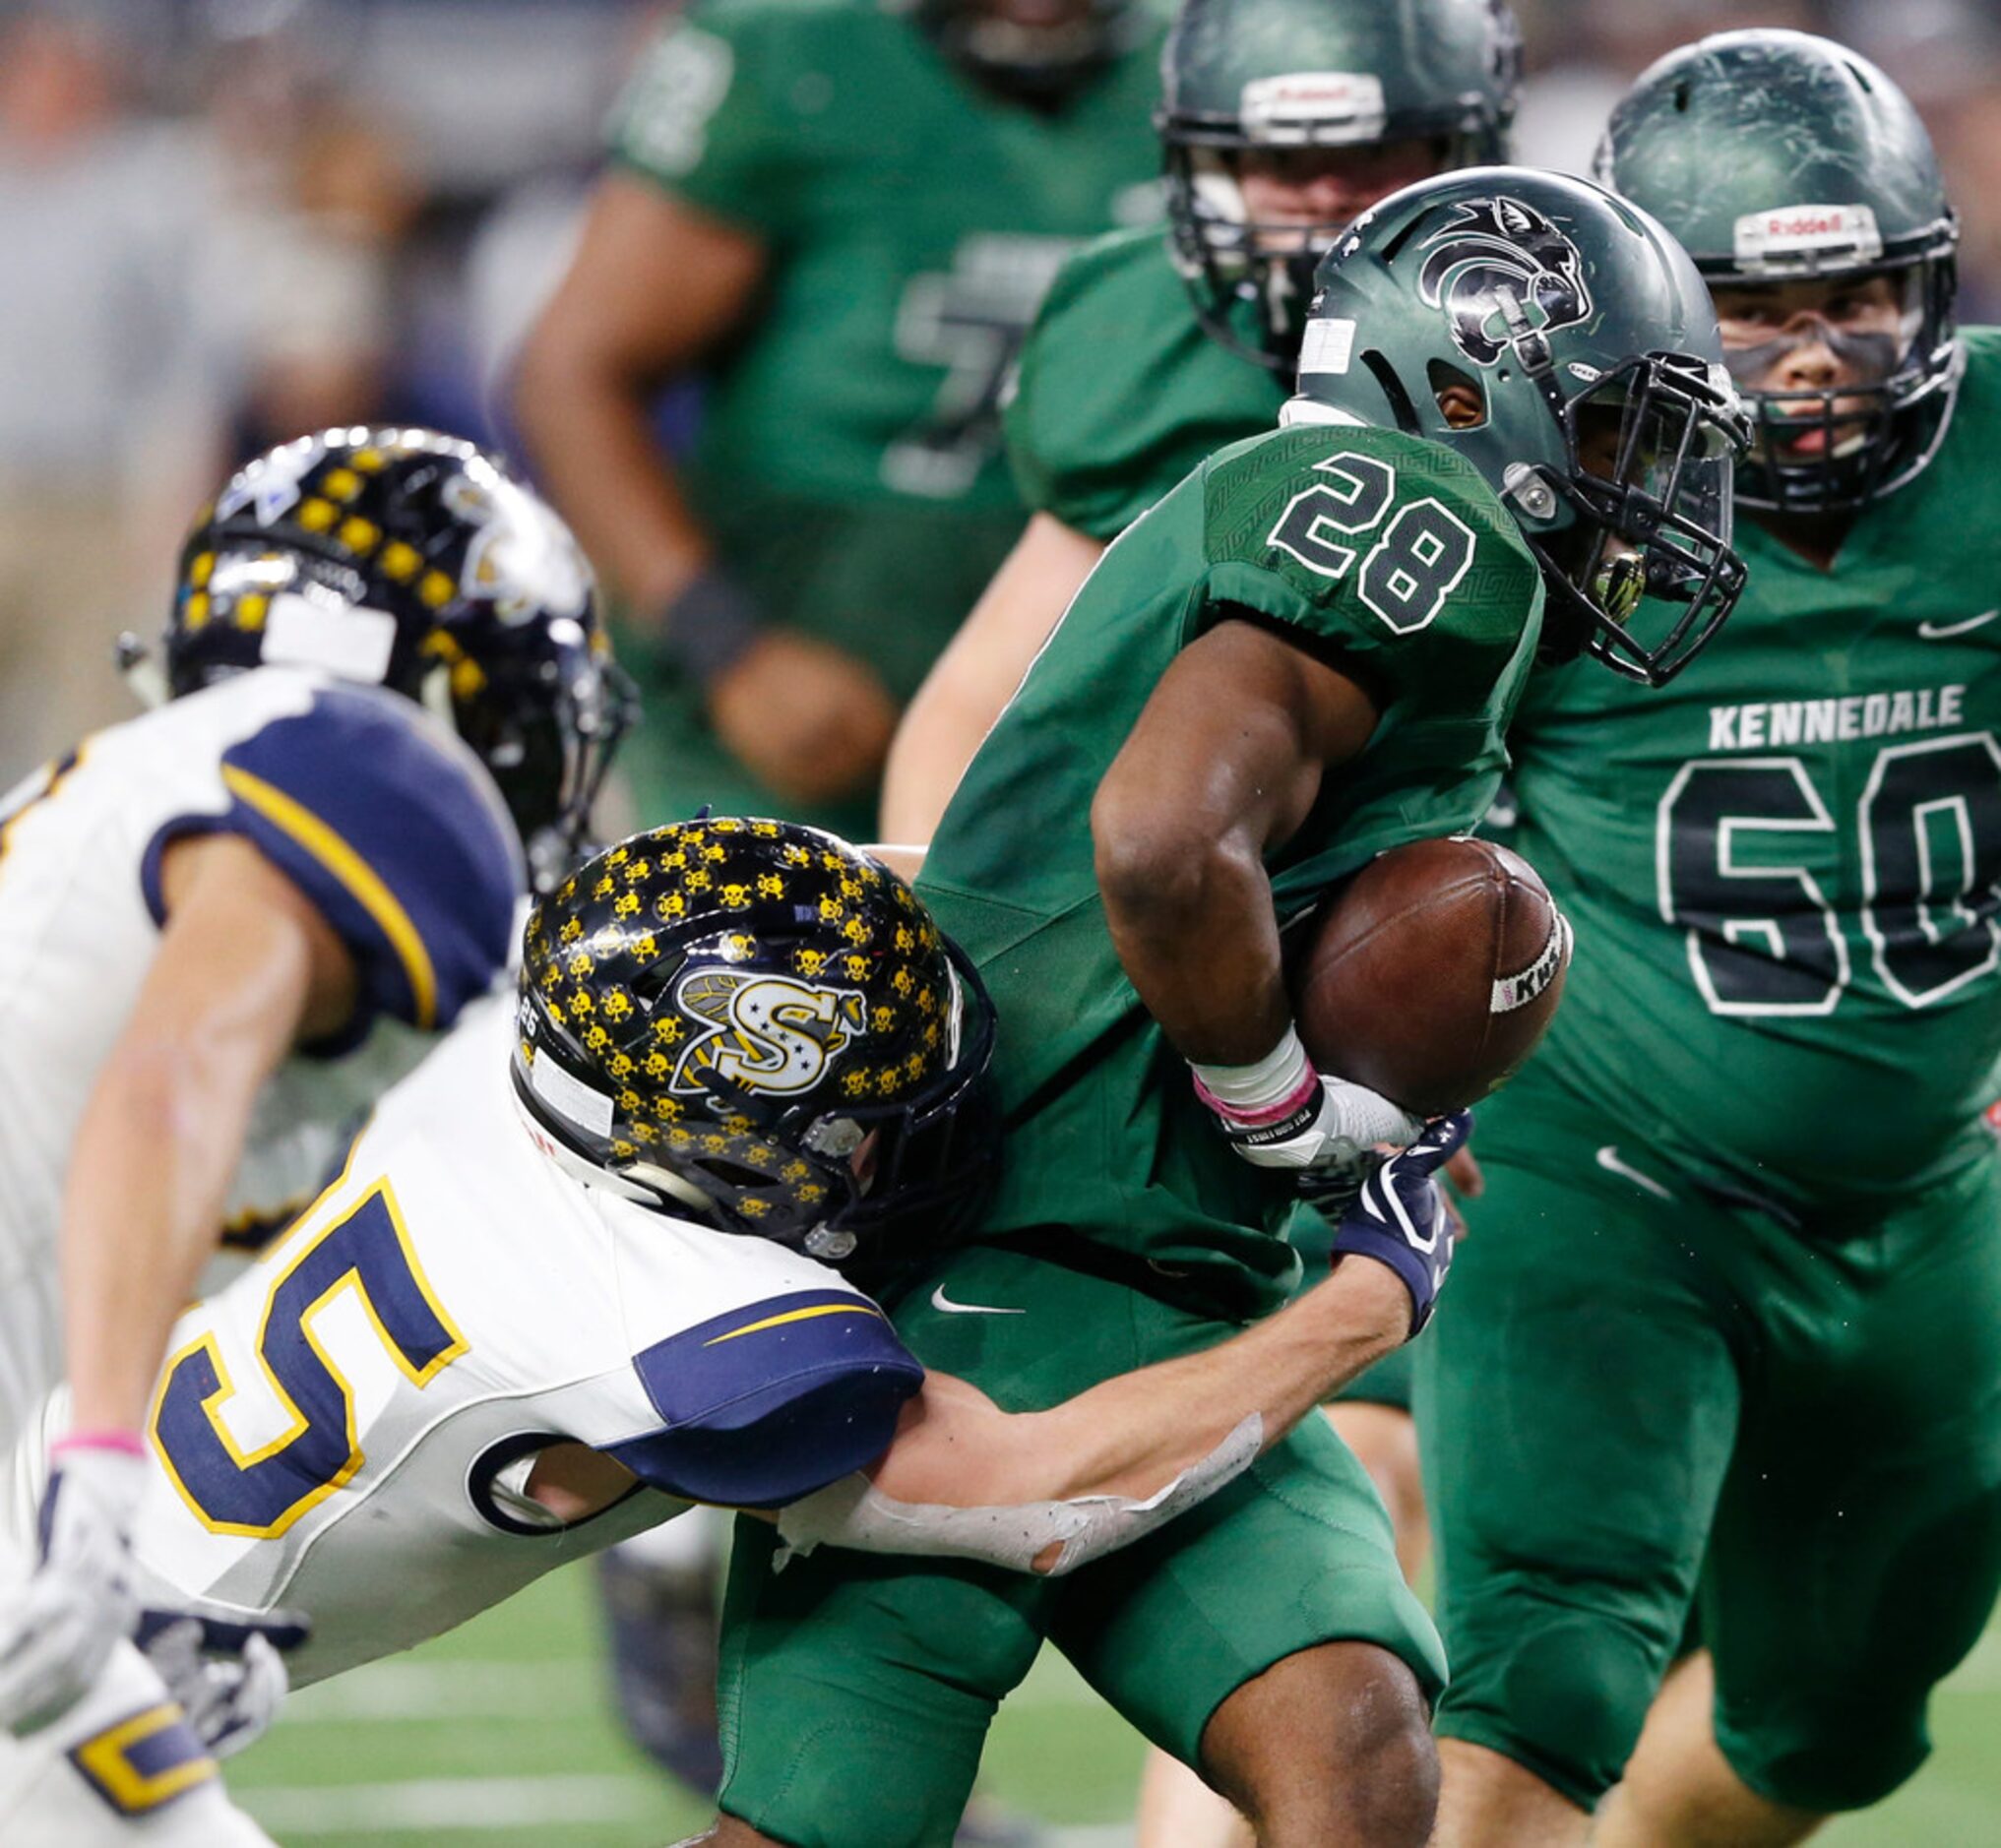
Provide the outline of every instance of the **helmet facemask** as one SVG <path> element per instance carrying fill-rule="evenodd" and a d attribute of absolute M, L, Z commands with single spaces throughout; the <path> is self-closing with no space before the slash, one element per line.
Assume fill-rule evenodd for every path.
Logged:
<path fill-rule="evenodd" d="M 1660 687 L 1689 663 L 1727 618 L 1744 585 L 1744 566 L 1730 546 L 1732 462 L 1744 443 L 1744 423 L 1727 381 L 1716 369 L 1683 353 L 1656 352 L 1634 358 L 1564 396 L 1552 368 L 1527 363 L 1562 432 L 1567 468 L 1511 466 L 1504 493 L 1542 568 L 1550 601 L 1545 621 L 1545 652 L 1553 658 L 1587 653 L 1625 677 Z"/>
<path fill-rule="evenodd" d="M 1242 172 L 1245 159 L 1315 150 L 1352 150 L 1365 154 L 1407 148 L 1418 158 L 1372 196 L 1383 196 L 1411 180 L 1485 159 L 1496 138 L 1491 128 L 1459 125 L 1429 134 L 1379 136 L 1366 115 L 1358 123 L 1349 117 L 1251 133 L 1236 125 L 1206 130 L 1162 122 L 1172 251 L 1205 333 L 1235 354 L 1281 375 L 1294 369 L 1319 260 L 1346 228 L 1347 222 L 1254 221 L 1245 199 Z"/>
<path fill-rule="evenodd" d="M 1963 351 L 1953 337 L 1954 259 L 1948 254 L 1908 264 L 1834 273 L 1829 280 L 1858 284 L 1880 277 L 1891 278 L 1900 292 L 1894 333 L 1849 332 L 1809 310 L 1756 343 L 1732 343 L 1726 317 L 1725 360 L 1752 420 L 1752 446 L 1737 477 L 1737 499 L 1746 507 L 1782 514 L 1821 515 L 1850 513 L 1901 486 L 1922 468 L 1941 438 L 1964 365 Z M 1846 376 L 1831 387 L 1763 385 L 1773 367 L 1809 343 L 1824 346 Z M 1782 281 L 1736 275 L 1713 278 L 1725 289 L 1779 289 Z"/>

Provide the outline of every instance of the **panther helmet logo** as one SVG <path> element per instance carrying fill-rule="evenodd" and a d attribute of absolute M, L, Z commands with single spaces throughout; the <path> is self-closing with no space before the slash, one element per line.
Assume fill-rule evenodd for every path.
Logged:
<path fill-rule="evenodd" d="M 1426 255 L 1419 277 L 1420 299 L 1445 311 L 1457 346 L 1479 366 L 1491 366 L 1513 342 L 1502 301 L 1503 290 L 1512 296 L 1533 328 L 1543 333 L 1584 323 L 1594 310 L 1578 247 L 1543 215 L 1516 198 L 1497 197 L 1459 204 L 1457 219 L 1424 241 Z"/>
<path fill-rule="evenodd" d="M 704 965 L 683 975 L 674 988 L 673 1002 L 683 1015 L 705 1024 L 679 1056 L 668 1081 L 669 1091 L 685 1095 L 705 1092 L 704 1075 L 713 1072 L 731 1084 L 758 1095 L 793 1096 L 810 1090 L 820 1082 L 836 1059 L 866 1030 L 866 1000 L 859 991 L 805 981 L 783 974 Z"/>

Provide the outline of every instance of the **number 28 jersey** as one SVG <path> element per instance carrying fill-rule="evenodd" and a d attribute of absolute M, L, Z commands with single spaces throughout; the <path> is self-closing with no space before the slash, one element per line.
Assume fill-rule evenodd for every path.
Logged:
<path fill-rule="evenodd" d="M 148 1423 L 155 1472 L 138 1525 L 137 1552 L 148 1595 L 232 1615 L 293 1606 L 311 1615 L 314 1634 L 291 1661 L 294 1681 L 311 1681 L 422 1640 L 491 1606 L 546 1571 L 675 1514 L 692 1499 L 751 1507 L 782 1505 L 867 1463 L 889 1446 L 901 1408 L 923 1377 L 877 1307 L 823 1266 L 781 1246 L 674 1219 L 572 1178 L 517 1116 L 507 1069 L 514 1009 L 498 998 L 480 1005 L 416 1073 L 385 1097 L 339 1179 L 257 1263 L 177 1324 Z M 644 1484 L 596 1515 L 560 1527 L 520 1493 L 531 1457 L 564 1440 L 605 1451 Z"/>
<path fill-rule="evenodd" d="M 1586 664 L 1536 682 L 1509 738 L 1524 825 L 1515 842 L 1542 874 L 1575 925 L 1578 951 L 1541 1062 L 1683 1166 L 1787 1209 L 1841 1210 L 1946 1175 L 1991 1146 L 1977 1126 L 2001 1052 L 2001 331 L 1972 330 L 1960 402 L 1937 456 L 1910 486 L 1864 511 L 1829 571 L 1807 563 L 1747 519 L 1737 530 L 1750 584 L 1722 637 L 1663 692 L 1629 687 Z"/>
<path fill-rule="evenodd" d="M 1285 1178 L 1236 1157 L 1196 1096 L 1184 1064 L 1143 1006 L 1113 948 L 1094 875 L 1093 795 L 1175 655 L 1219 622 L 1248 617 L 1367 681 L 1382 715 L 1365 749 L 1332 775 L 1297 832 L 1266 861 L 1281 923 L 1303 919 L 1331 885 L 1393 845 L 1470 829 L 1485 811 L 1505 764 L 1502 740 L 1541 633 L 1541 576 L 1506 510 L 1466 460 L 1438 444 L 1378 427 L 1308 424 L 1266 433 L 1211 457 L 1107 549 L 971 763 L 939 828 L 917 884 L 940 924 L 975 960 L 999 1012 L 996 1071 L 1008 1119 L 1009 1153 L 985 1237 L 1076 1237 L 1112 1250 L 1112 1262 L 1202 1312 L 1239 1320 L 1271 1311 L 1297 1282 L 1297 1260 L 1285 1236 L 1304 1207 Z"/>

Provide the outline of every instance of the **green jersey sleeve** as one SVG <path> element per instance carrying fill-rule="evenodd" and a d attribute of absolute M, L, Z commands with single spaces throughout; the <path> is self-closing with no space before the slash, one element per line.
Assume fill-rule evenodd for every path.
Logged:
<path fill-rule="evenodd" d="M 1493 685 L 1539 630 L 1542 591 L 1539 570 L 1509 517 L 1472 466 L 1438 444 L 1377 428 L 1316 425 L 1285 430 L 1226 452 L 1207 465 L 1204 514 L 1208 570 L 1197 620 L 1214 621 L 1235 605 L 1304 632 L 1317 651 L 1353 661 L 1390 708 L 1445 707 L 1461 689 Z"/>
<path fill-rule="evenodd" d="M 645 55 L 611 114 L 609 136 L 612 159 L 713 215 L 776 239 L 785 231 L 785 204 L 796 192 L 786 173 L 796 142 L 778 100 L 789 87 L 782 66 L 788 41 L 769 0 L 701 0 L 665 31 Z"/>
<path fill-rule="evenodd" d="M 1225 349 L 1203 331 L 1169 256 L 1164 226 L 1156 225 L 1098 238 L 1070 257 L 1056 277 L 1024 345 L 1005 426 L 1011 463 L 1024 502 L 1091 537 L 1108 542 L 1219 449 L 1274 428 L 1285 393 L 1276 376 Z"/>

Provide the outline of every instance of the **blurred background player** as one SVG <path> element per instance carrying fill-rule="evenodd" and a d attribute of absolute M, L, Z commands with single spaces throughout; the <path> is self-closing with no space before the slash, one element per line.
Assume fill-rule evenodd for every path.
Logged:
<path fill-rule="evenodd" d="M 1020 528 L 1023 514 L 999 455 L 998 398 L 1016 347 L 1056 266 L 1077 240 L 1151 206 L 1151 110 L 1160 29 L 1141 0 L 940 0 L 900 11 L 865 0 L 714 0 L 668 30 L 632 84 L 614 121 L 612 169 L 595 191 L 571 270 L 523 349 L 514 406 L 537 471 L 621 597 L 651 710 L 627 765 L 643 819 L 680 818 L 704 805 L 817 821 L 861 838 L 871 831 L 880 767 L 898 711 Z M 701 380 L 698 428 L 686 457 L 671 461 L 655 435 L 654 405 L 674 379 Z"/>
<path fill-rule="evenodd" d="M 1749 585 L 1723 640 L 1660 696 L 1568 669 L 1532 687 L 1509 738 L 1523 821 L 1518 840 L 1576 923 L 1579 946 L 1560 1016 L 1542 1050 L 1480 1114 L 1485 1189 L 1454 1302 L 1418 1362 L 1418 1403 L 1453 1680 L 1441 1705 L 1445 1848 L 1640 1848 L 1782 1845 L 1896 1789 L 1925 1757 L 1930 1691 L 1981 1632 L 2001 1574 L 2001 1166 L 1981 1116 L 2001 1036 L 2001 660 L 1993 607 L 2001 575 L 2001 336 L 1954 329 L 1955 221 L 1923 125 L 1883 72 L 1828 40 L 1764 31 L 1706 38 L 1646 72 L 1611 117 L 1600 171 L 1679 236 L 1713 285 L 1730 366 L 1755 414 L 1736 503 Z M 1693 1603 L 1703 1652 L 1675 1671 L 1641 1730 Z"/>
<path fill-rule="evenodd" d="M 1297 397 L 1280 429 L 1221 450 L 1111 548 L 976 756 L 927 856 L 918 889 L 995 991 L 1009 1157 L 974 1243 L 921 1272 L 893 1311 L 910 1349 L 1011 1405 L 1044 1404 L 1155 1355 L 1199 1350 L 1286 1301 L 1303 1268 L 1287 1233 L 1316 1217 L 1311 1191 L 1352 1180 L 1361 1150 L 1421 1129 L 1386 1098 L 1316 1073 L 1290 1021 L 1281 929 L 1382 848 L 1469 826 L 1485 810 L 1505 760 L 1499 737 L 1539 649 L 1587 650 L 1618 672 L 1665 681 L 1726 618 L 1739 577 L 1713 522 L 1725 514 L 1738 421 L 1706 290 L 1682 252 L 1648 217 L 1585 182 L 1496 167 L 1407 187 L 1351 229 L 1323 263 Z M 995 1708 L 1051 1639 L 1103 1697 L 1237 1803 L 1267 1844 L 1415 1848 L 1430 1836 L 1437 1774 L 1427 1716 L 1444 1668 L 1368 1478 L 1323 1418 L 1311 1418 L 1196 1514 L 1079 1573 L 1058 1599 L 1036 1584 L 820 1554 L 776 1575 L 770 1546 L 739 1521 L 725 1612 L 721 1696 L 735 1723 L 715 1843 L 814 1841 L 822 1848 L 934 1848 L 949 1837 Z M 1403 1268 L 1419 1329 L 1440 1273 Z"/>
<path fill-rule="evenodd" d="M 145 1470 L 138 1434 L 171 1324 L 223 1237 L 267 1238 L 320 1189 L 364 1111 L 510 963 L 523 894 L 574 859 L 625 705 L 598 627 L 589 567 L 554 513 L 474 446 L 418 431 L 344 429 L 282 445 L 231 478 L 189 535 L 156 674 L 170 702 L 87 741 L 11 793 L 0 842 L 0 949 L 18 975 L 4 996 L 7 1066 L 0 1418 L 11 1441 L 59 1378 L 73 1383 L 75 1423 L 57 1446 L 35 1571 L 9 1552 L 0 1608 L 0 1723 L 24 1731 L 51 1720 L 90 1686 L 136 1617 L 126 1550 Z M 159 1703 L 129 1647 L 100 1729 Z M 172 1793 L 151 1775 L 137 1787 L 145 1809 Z"/>
<path fill-rule="evenodd" d="M 1505 159 L 1520 72 L 1520 33 L 1501 0 L 1187 0 L 1166 44 L 1158 127 L 1166 164 L 1168 223 L 1115 233 L 1082 250 L 1063 267 L 1026 343 L 1006 425 L 1009 459 L 1032 513 L 1029 526 L 915 697 L 895 737 L 886 771 L 879 837 L 900 843 L 928 841 L 965 767 L 1092 566 L 1125 527 L 1218 448 L 1269 429 L 1293 385 L 1314 266 L 1352 217 L 1403 185 L 1454 167 Z M 1351 1386 L 1334 1420 L 1391 1508 L 1407 1574 L 1424 1555 L 1422 1491 L 1408 1407 L 1408 1355 L 1397 1353 Z M 1164 1755 L 1155 1755 L 1142 1804 L 1142 1840 L 1192 1846 L 1198 1829 L 1230 1829 L 1206 1790 Z"/>

